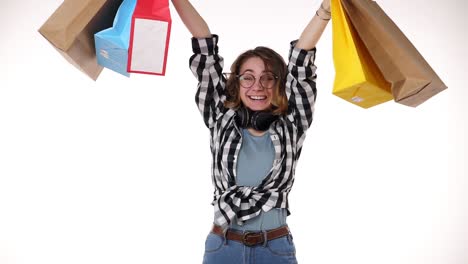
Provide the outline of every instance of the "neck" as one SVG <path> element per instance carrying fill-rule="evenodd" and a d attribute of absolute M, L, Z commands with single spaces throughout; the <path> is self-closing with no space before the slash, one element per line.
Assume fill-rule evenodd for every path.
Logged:
<path fill-rule="evenodd" d="M 267 132 L 265 131 L 256 130 L 252 128 L 248 128 L 247 130 L 254 136 L 261 136 L 265 134 Z"/>

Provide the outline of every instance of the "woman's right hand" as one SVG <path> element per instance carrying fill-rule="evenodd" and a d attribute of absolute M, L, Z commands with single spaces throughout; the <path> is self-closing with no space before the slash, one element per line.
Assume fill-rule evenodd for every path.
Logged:
<path fill-rule="evenodd" d="M 188 0 L 171 0 L 175 8 L 181 19 L 187 28 L 191 33 L 193 37 L 198 38 L 203 38 L 210 37 L 211 33 L 207 24 L 205 21 L 191 4 Z"/>

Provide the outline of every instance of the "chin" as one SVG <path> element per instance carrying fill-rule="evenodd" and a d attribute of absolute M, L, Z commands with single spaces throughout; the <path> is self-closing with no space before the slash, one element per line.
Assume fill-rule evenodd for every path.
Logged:
<path fill-rule="evenodd" d="M 248 108 L 253 111 L 262 111 L 269 110 L 271 109 L 271 105 L 260 106 L 256 105 L 247 105 L 247 109 Z"/>

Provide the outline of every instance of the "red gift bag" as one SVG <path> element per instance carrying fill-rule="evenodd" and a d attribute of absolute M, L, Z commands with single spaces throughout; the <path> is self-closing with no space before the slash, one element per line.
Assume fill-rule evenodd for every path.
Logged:
<path fill-rule="evenodd" d="M 171 27 L 171 19 L 168 0 L 138 0 L 132 18 L 129 48 L 128 68 L 127 72 L 161 75 L 165 74 L 166 63 L 168 51 Z"/>

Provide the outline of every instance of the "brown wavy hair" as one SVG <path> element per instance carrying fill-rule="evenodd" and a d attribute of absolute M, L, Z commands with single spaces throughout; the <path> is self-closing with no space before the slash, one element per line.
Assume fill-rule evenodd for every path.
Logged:
<path fill-rule="evenodd" d="M 231 73 L 227 76 L 226 89 L 227 98 L 224 104 L 227 108 L 237 109 L 243 106 L 240 96 L 240 87 L 237 76 L 240 74 L 240 69 L 244 62 L 253 57 L 258 57 L 264 62 L 266 70 L 271 72 L 277 76 L 278 78 L 276 85 L 273 89 L 273 94 L 271 102 L 272 106 L 271 110 L 274 115 L 282 115 L 286 114 L 288 107 L 288 103 L 285 88 L 287 72 L 287 66 L 281 55 L 269 48 L 261 46 L 246 51 L 237 57 L 237 58 L 231 66 Z"/>

